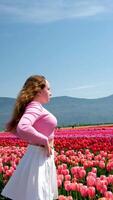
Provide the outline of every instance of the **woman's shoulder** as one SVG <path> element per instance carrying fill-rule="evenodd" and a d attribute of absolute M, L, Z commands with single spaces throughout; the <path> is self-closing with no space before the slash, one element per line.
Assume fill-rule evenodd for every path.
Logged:
<path fill-rule="evenodd" d="M 42 106 L 39 102 L 35 101 L 32 101 L 27 105 L 26 110 L 27 112 L 31 111 L 35 112 L 39 111 L 42 112 L 43 111 L 43 107 Z"/>

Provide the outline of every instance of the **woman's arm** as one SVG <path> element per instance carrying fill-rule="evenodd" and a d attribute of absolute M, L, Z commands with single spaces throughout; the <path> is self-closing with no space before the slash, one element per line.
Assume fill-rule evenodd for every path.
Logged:
<path fill-rule="evenodd" d="M 34 122 L 39 119 L 42 114 L 42 113 L 41 109 L 37 107 L 31 106 L 32 107 L 28 107 L 23 115 L 20 120 L 17 126 L 17 136 L 21 138 L 22 139 L 26 140 L 28 143 L 38 145 L 38 144 L 41 145 L 47 145 L 48 141 L 48 137 L 41 133 L 36 130 L 33 126 Z"/>

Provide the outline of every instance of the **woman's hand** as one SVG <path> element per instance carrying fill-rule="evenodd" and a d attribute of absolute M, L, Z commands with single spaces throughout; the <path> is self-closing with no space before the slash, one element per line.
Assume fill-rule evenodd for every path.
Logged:
<path fill-rule="evenodd" d="M 48 156 L 52 155 L 52 151 L 54 143 L 54 140 L 53 139 L 49 140 L 48 139 L 47 145 L 46 149 L 47 147 L 47 156 L 50 157 Z"/>
<path fill-rule="evenodd" d="M 46 147 L 47 149 L 47 156 L 50 157 L 48 156 L 52 155 L 52 148 L 53 148 L 49 142 L 48 142 Z"/>

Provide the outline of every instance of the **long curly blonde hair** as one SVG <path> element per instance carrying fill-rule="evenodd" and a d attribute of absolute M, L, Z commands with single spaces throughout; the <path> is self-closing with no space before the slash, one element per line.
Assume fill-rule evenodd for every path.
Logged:
<path fill-rule="evenodd" d="M 13 111 L 11 120 L 6 124 L 6 131 L 10 131 L 15 132 L 17 125 L 24 112 L 26 107 L 34 98 L 46 85 L 46 80 L 44 76 L 38 75 L 32 75 L 34 76 L 30 76 L 25 82 L 23 86 L 23 87 L 19 93 L 17 97 Z"/>

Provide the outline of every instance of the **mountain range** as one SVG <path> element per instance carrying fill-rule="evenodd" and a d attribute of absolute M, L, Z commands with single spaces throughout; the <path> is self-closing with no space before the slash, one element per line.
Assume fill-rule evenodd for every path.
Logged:
<path fill-rule="evenodd" d="M 96 99 L 92 99 L 78 98 L 65 96 L 55 97 L 51 98 L 51 101 L 47 104 L 44 107 L 54 114 L 57 118 L 58 122 L 58 126 L 66 126 L 71 125 L 71 126 L 91 124 L 102 124 L 113 123 L 113 95 L 109 95 L 111 96 Z M 0 97 L 0 130 L 4 129 L 6 123 L 9 119 L 11 115 L 15 101 L 15 99 L 14 98 L 4 97 Z"/>

